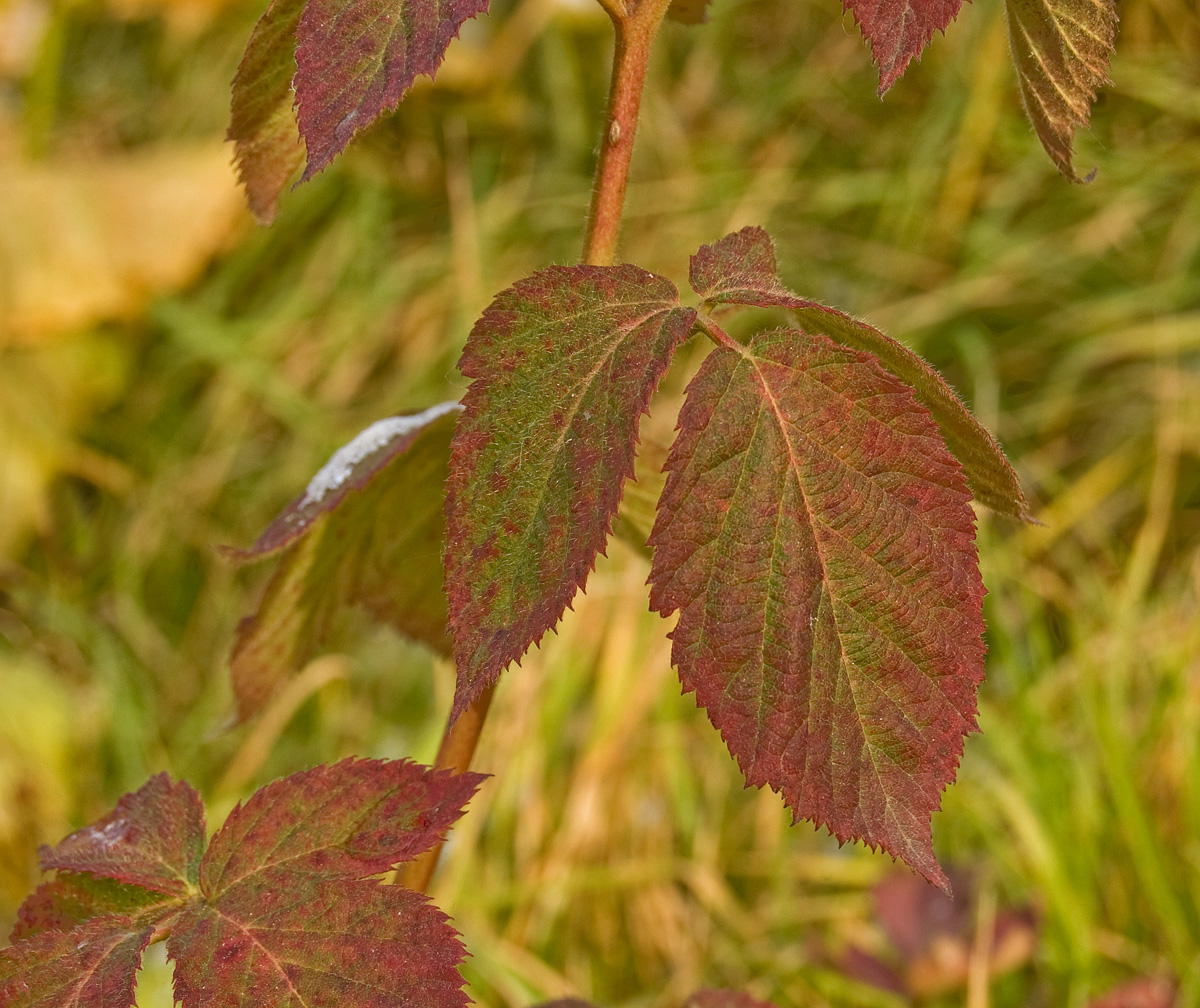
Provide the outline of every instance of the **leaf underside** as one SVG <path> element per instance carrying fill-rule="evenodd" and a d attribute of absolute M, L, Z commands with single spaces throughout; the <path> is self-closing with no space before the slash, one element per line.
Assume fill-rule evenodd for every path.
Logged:
<path fill-rule="evenodd" d="M 418 76 L 435 74 L 447 47 L 466 20 L 488 10 L 486 0 L 308 0 L 297 31 L 295 90 L 300 133 L 305 139 L 308 160 L 302 180 L 307 180 L 326 166 L 357 132 L 371 124 L 381 113 L 393 109 Z"/>
<path fill-rule="evenodd" d="M 443 914 L 416 893 L 368 878 L 422 853 L 446 833 L 483 777 L 434 771 L 406 761 L 348 760 L 275 781 L 233 811 L 201 857 L 190 859 L 196 819 L 189 803 L 178 800 L 196 792 L 161 775 L 122 801 L 116 812 L 70 837 L 43 857 L 48 863 L 90 864 L 92 877 L 66 871 L 38 890 L 21 909 L 15 944 L 0 951 L 0 1004 L 11 1008 L 130 1008 L 140 956 L 156 929 L 169 930 L 168 951 L 175 964 L 175 996 L 184 1008 L 239 1008 L 244 1005 L 301 1006 L 332 1003 L 349 1008 L 396 1008 L 418 1002 L 433 1008 L 462 1008 L 466 1003 L 458 968 L 464 949 Z M 118 882 L 114 878 L 174 879 L 180 836 L 189 838 L 189 884 L 177 898 Z M 138 831 L 112 829 L 123 817 L 136 819 Z"/>
<path fill-rule="evenodd" d="M 500 294 L 473 328 L 460 361 L 461 372 L 472 380 L 454 438 L 447 492 L 446 586 L 459 675 L 452 715 L 456 716 L 556 622 L 589 573 L 608 536 L 626 477 L 632 473 L 639 420 L 677 345 L 689 335 L 696 313 L 678 306 L 678 293 L 669 281 L 631 266 L 546 268 Z"/>
<path fill-rule="evenodd" d="M 235 158 L 250 208 L 261 225 L 269 225 L 274 219 L 278 200 L 284 186 L 304 160 L 304 150 L 300 142 L 293 105 L 292 81 L 296 71 L 295 50 L 296 30 L 305 0 L 273 0 L 254 28 L 232 85 L 231 120 L 227 138 L 235 143 Z"/>
<path fill-rule="evenodd" d="M 788 309 L 805 331 L 823 334 L 844 345 L 873 354 L 889 371 L 911 387 L 918 401 L 930 411 L 951 451 L 962 462 L 971 491 L 976 499 L 998 513 L 1024 522 L 1033 520 L 1018 477 L 997 443 L 935 369 L 910 350 L 871 326 L 844 313 L 791 293 L 778 280 L 773 243 L 767 233 L 758 227 L 747 227 L 699 250 L 691 262 L 691 285 L 709 305 L 736 304 Z"/>
<path fill-rule="evenodd" d="M 879 94 L 884 94 L 903 74 L 911 60 L 919 56 L 936 31 L 944 31 L 960 10 L 962 0 L 843 0 L 844 10 L 852 12 L 871 48 L 873 58 L 880 71 Z"/>
<path fill-rule="evenodd" d="M 1090 181 L 1095 171 L 1081 179 L 1072 163 L 1072 147 L 1075 129 L 1088 126 L 1091 103 L 1100 87 L 1108 82 L 1108 69 L 1118 21 L 1115 0 L 1006 0 L 1011 49 L 1018 76 L 1024 107 L 1041 143 L 1061 173 L 1074 182 Z"/>
<path fill-rule="evenodd" d="M 741 353 L 721 346 L 710 355 L 689 387 L 652 537 L 651 607 L 665 615 L 680 611 L 671 653 L 686 690 L 695 692 L 752 786 L 767 784 L 781 792 L 795 815 L 826 825 L 839 840 L 862 839 L 904 860 L 939 887 L 948 884 L 932 853 L 930 818 L 957 766 L 965 734 L 975 727 L 975 693 L 983 674 L 982 599 L 969 497 L 959 464 L 945 449 L 936 426 L 909 390 L 865 354 L 836 346 L 825 336 L 785 330 L 757 335 Z"/>
<path fill-rule="evenodd" d="M 240 721 L 256 713 L 280 684 L 319 651 L 340 608 L 358 603 L 376 618 L 443 655 L 451 653 L 441 561 L 444 527 L 443 504 L 450 442 L 459 406 L 447 402 L 416 415 L 392 417 L 372 425 L 341 449 L 270 526 L 250 550 L 233 555 L 249 560 L 284 551 L 255 614 L 241 621 L 230 659 Z"/>

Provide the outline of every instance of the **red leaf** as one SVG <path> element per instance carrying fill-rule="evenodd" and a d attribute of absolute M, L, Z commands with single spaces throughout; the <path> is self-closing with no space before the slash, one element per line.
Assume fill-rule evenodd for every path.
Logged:
<path fill-rule="evenodd" d="M 210 900 L 268 868 L 333 877 L 359 878 L 387 871 L 396 864 L 414 858 L 434 844 L 456 820 L 485 775 L 434 771 L 409 761 L 349 760 L 323 765 L 267 785 L 234 810 L 212 840 L 200 868 L 200 888 Z"/>
<path fill-rule="evenodd" d="M 117 916 L 103 916 L 70 931 L 47 931 L 0 951 L 0 1004 L 7 1008 L 128 1008 L 133 1005 L 135 980 L 142 953 L 154 933 L 151 927 L 137 929 L 130 919 Z"/>
<path fill-rule="evenodd" d="M 68 931 L 93 918 L 108 915 L 126 916 L 140 926 L 158 920 L 181 905 L 181 899 L 112 880 L 81 873 L 60 871 L 54 881 L 43 884 L 21 904 L 11 938 L 13 942 L 31 937 L 44 931 Z"/>
<path fill-rule="evenodd" d="M 958 14 L 962 0 L 843 0 L 845 10 L 852 11 L 864 37 L 870 44 L 873 58 L 880 70 L 879 94 L 883 94 L 901 77 L 911 60 L 919 56 L 936 31 L 943 31 Z"/>
<path fill-rule="evenodd" d="M 230 660 L 240 720 L 257 712 L 283 678 L 303 666 L 324 642 L 336 613 L 344 606 L 360 603 L 374 617 L 443 654 L 450 654 L 441 554 L 444 537 L 444 491 L 451 438 L 459 405 L 446 402 L 412 416 L 394 416 L 371 425 L 339 450 L 247 552 L 228 551 L 240 559 L 254 559 L 285 549 L 255 614 L 241 622 Z"/>
<path fill-rule="evenodd" d="M 1041 143 L 1059 170 L 1073 182 L 1090 181 L 1094 172 L 1085 179 L 1077 174 L 1071 162 L 1074 130 L 1088 125 L 1091 104 L 1099 87 L 1108 82 L 1108 66 L 1113 49 L 1118 17 L 1114 0 L 1007 0 L 1010 45 L 1018 75 L 1023 105 Z"/>
<path fill-rule="evenodd" d="M 297 24 L 304 6 L 304 0 L 273 0 L 253 30 L 232 85 L 231 121 L 226 138 L 235 142 L 235 159 L 251 210 L 261 224 L 268 225 L 274 218 L 279 196 L 284 186 L 304 159 L 293 108 L 292 80 L 296 71 L 295 49 Z"/>
<path fill-rule="evenodd" d="M 418 1003 L 434 1008 L 461 1008 L 466 1002 L 457 968 L 464 950 L 443 914 L 414 892 L 364 879 L 428 850 L 458 817 L 483 776 L 431 770 L 406 761 L 348 760 L 275 781 L 233 810 L 200 859 L 204 818 L 194 791 L 161 775 L 122 800 L 115 812 L 48 853 L 68 867 L 136 875 L 158 888 L 175 881 L 182 850 L 186 894 L 176 897 L 71 872 L 42 887 L 23 906 L 17 930 L 28 937 L 0 953 L 0 1005 L 27 1008 L 128 1008 L 140 955 L 152 935 L 169 931 L 169 952 L 176 964 L 175 989 L 184 1008 L 239 1008 L 244 1005 L 338 1005 L 347 1008 L 389 1008 Z M 147 871 L 141 860 L 159 857 L 162 872 Z M 127 846 L 120 859 L 112 851 Z"/>
<path fill-rule="evenodd" d="M 418 893 L 370 881 L 335 879 L 273 867 L 260 869 L 209 901 L 186 911 L 168 938 L 168 951 L 176 965 L 175 996 L 184 1008 L 241 1008 L 245 1005 L 298 1008 L 309 1004 L 345 1008 L 460 1008 L 468 1003 L 457 968 L 465 952 L 445 916 Z"/>
<path fill-rule="evenodd" d="M 434 771 L 406 761 L 350 760 L 314 769 L 268 785 L 233 811 L 213 839 L 199 871 L 204 901 L 186 909 L 170 935 L 169 951 L 176 964 L 176 995 L 185 1008 L 213 1008 L 249 1004 L 334 1004 L 348 1008 L 381 1008 L 418 1002 L 436 1008 L 456 1008 L 466 1002 L 457 968 L 464 951 L 442 914 L 416 893 L 362 879 L 420 854 L 445 833 L 482 779 L 481 775 Z"/>
<path fill-rule="evenodd" d="M 452 448 L 447 494 L 446 586 L 458 668 L 455 716 L 556 621 L 587 577 L 608 536 L 626 477 L 632 473 L 638 423 L 675 347 L 688 336 L 696 313 L 679 307 L 677 291 L 668 280 L 628 265 L 551 267 L 521 281 L 497 297 L 472 330 L 459 366 L 472 380 Z"/>
<path fill-rule="evenodd" d="M 975 728 L 975 693 L 983 674 L 982 589 L 974 542 L 974 520 L 961 468 L 944 447 L 936 427 L 909 390 L 863 353 L 837 347 L 825 337 L 785 330 L 759 335 L 741 352 L 721 347 L 710 355 L 689 387 L 654 530 L 651 606 L 665 615 L 681 611 L 673 637 L 673 657 L 686 690 L 694 690 L 752 785 L 768 784 L 781 792 L 796 816 L 824 823 L 841 842 L 855 837 L 884 848 L 942 887 L 948 884 L 932 853 L 930 819 L 943 788 L 954 776 L 965 733 Z"/>
<path fill-rule="evenodd" d="M 136 792 L 123 796 L 114 811 L 91 825 L 72 834 L 52 848 L 44 846 L 38 851 L 43 868 L 90 873 L 172 896 L 183 896 L 194 888 L 205 839 L 204 810 L 198 794 L 187 782 L 172 783 L 168 775 L 160 772 Z"/>
<path fill-rule="evenodd" d="M 1020 521 L 1033 520 L 1017 476 L 998 444 L 936 371 L 915 353 L 871 326 L 844 313 L 791 293 L 778 280 L 773 243 L 765 231 L 757 227 L 747 227 L 699 250 L 691 261 L 690 275 L 693 288 L 710 304 L 736 304 L 789 309 L 805 331 L 825 334 L 840 343 L 871 354 L 912 389 L 918 401 L 930 411 L 951 451 L 962 462 L 973 496 L 993 510 Z"/>
<path fill-rule="evenodd" d="M 418 76 L 435 74 L 447 48 L 465 21 L 487 10 L 487 0 L 309 0 L 298 27 L 296 57 L 298 68 L 295 84 L 300 132 L 306 142 L 308 161 L 302 180 L 307 180 L 325 167 L 346 145 L 352 136 L 372 123 L 381 113 L 393 109 Z"/>

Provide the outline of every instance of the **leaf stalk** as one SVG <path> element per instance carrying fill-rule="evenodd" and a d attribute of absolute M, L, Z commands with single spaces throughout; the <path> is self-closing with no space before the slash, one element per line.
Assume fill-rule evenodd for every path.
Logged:
<path fill-rule="evenodd" d="M 697 321 L 706 334 L 719 346 L 732 350 L 744 356 L 746 352 L 746 348 L 722 329 L 705 309 L 698 312 Z"/>
<path fill-rule="evenodd" d="M 485 689 L 456 720 L 447 722 L 434 765 L 435 769 L 462 773 L 468 771 L 491 704 L 495 685 Z M 401 869 L 397 880 L 406 888 L 421 892 L 426 892 L 439 860 L 444 843 L 443 839 Z"/>

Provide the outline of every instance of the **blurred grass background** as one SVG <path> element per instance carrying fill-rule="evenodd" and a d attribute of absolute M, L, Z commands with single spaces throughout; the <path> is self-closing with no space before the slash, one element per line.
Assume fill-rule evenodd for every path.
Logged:
<path fill-rule="evenodd" d="M 645 102 L 621 257 L 682 281 L 695 246 L 750 222 L 771 230 L 790 286 L 871 319 L 937 363 L 1008 449 L 1045 524 L 1022 529 L 981 514 L 989 651 L 980 725 L 933 827 L 940 857 L 973 875 L 961 947 L 941 946 L 941 985 L 887 992 L 848 966 L 858 951 L 893 959 L 872 887 L 894 871 L 890 861 L 789 821 L 776 795 L 750 791 L 670 669 L 664 623 L 645 612 L 645 559 L 616 544 L 557 635 L 504 678 L 477 763 L 494 774 L 455 833 L 432 893 L 465 934 L 471 992 L 482 1004 L 517 1007 L 571 993 L 608 1005 L 676 1006 L 699 985 L 745 986 L 786 1006 L 1082 1006 L 1138 976 L 1169 981 L 1180 1006 L 1200 1005 L 1200 22 L 1191 0 L 1125 0 L 1113 78 L 1078 145 L 1081 170 L 1101 169 L 1089 187 L 1059 179 L 1021 116 L 998 0 L 974 3 L 881 103 L 865 46 L 834 0 L 713 0 L 708 26 L 666 27 Z M 236 620 L 251 609 L 265 570 L 231 568 L 214 548 L 248 544 L 336 446 L 375 418 L 460 394 L 454 360 L 474 317 L 496 291 L 535 267 L 576 257 L 607 76 L 608 28 L 598 9 L 550 0 L 499 0 L 490 18 L 468 24 L 441 73 L 313 183 L 285 196 L 277 224 L 258 231 L 242 208 L 222 141 L 229 81 L 259 8 L 242 0 L 5 0 L 0 7 L 0 794 L 0 917 L 8 920 L 37 877 L 35 848 L 92 819 L 159 768 L 195 781 L 218 815 L 266 779 L 349 754 L 432 758 L 451 691 L 451 670 L 350 612 L 334 641 L 261 724 L 230 733 L 226 655 Z M 993 977 L 984 935 L 997 912 L 1031 906 L 1038 924 L 1030 955 Z M 171 1004 L 162 955 L 141 976 L 142 1008 Z M 682 376 L 662 396 L 666 416 Z"/>

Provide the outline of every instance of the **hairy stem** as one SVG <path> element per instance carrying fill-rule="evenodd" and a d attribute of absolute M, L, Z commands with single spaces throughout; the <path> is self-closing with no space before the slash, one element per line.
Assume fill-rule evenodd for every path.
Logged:
<path fill-rule="evenodd" d="M 608 106 L 595 175 L 591 207 L 589 211 L 582 261 L 594 265 L 610 265 L 614 260 L 642 94 L 651 46 L 671 0 L 636 0 L 629 11 L 621 0 L 599 0 L 614 23 L 615 43 Z"/>
<path fill-rule="evenodd" d="M 434 765 L 436 769 L 453 771 L 459 773 L 468 771 L 491 704 L 494 686 L 490 686 L 453 722 L 447 722 Z M 426 890 L 436 868 L 444 841 L 440 842 L 403 868 L 399 875 L 399 882 L 407 888 L 422 892 Z"/>
<path fill-rule="evenodd" d="M 702 308 L 698 316 L 698 321 L 701 328 L 717 345 L 734 351 L 745 356 L 746 348 L 730 336 L 719 326 L 706 309 Z"/>

